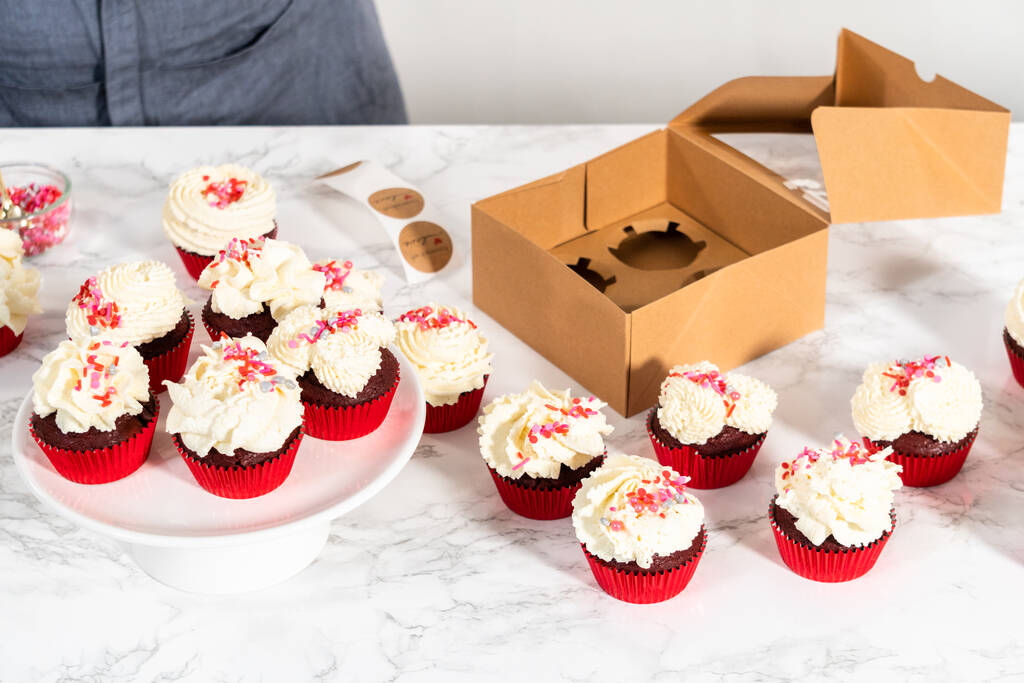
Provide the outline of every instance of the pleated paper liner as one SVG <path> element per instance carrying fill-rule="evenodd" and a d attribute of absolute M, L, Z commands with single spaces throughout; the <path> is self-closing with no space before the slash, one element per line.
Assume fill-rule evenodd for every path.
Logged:
<path fill-rule="evenodd" d="M 189 327 L 184 337 L 175 347 L 152 358 L 143 360 L 149 370 L 150 384 L 150 391 L 155 394 L 162 392 L 167 388 L 163 384 L 164 379 L 175 383 L 181 378 L 186 370 L 191 343 L 195 331 L 194 318 L 191 313 L 186 311 L 189 321 Z"/>
<path fill-rule="evenodd" d="M 441 433 L 453 431 L 464 426 L 473 420 L 478 412 L 489 375 L 484 375 L 484 387 L 472 391 L 463 393 L 455 404 L 439 406 L 426 405 L 425 433 Z"/>
<path fill-rule="evenodd" d="M 1010 339 L 1008 333 L 1004 329 L 1004 344 L 1006 348 L 1012 372 L 1014 377 L 1019 384 L 1024 388 L 1024 356 L 1020 355 L 1011 345 Z"/>
<path fill-rule="evenodd" d="M 515 479 L 501 475 L 488 465 L 488 470 L 491 475 L 501 499 L 510 510 L 524 517 L 537 520 L 553 520 L 569 517 L 572 512 L 572 501 L 583 482 L 561 486 L 556 488 L 533 488 L 522 485 Z M 605 456 L 598 456 L 602 462 Z"/>
<path fill-rule="evenodd" d="M 151 419 L 144 425 L 142 430 L 129 438 L 105 448 L 80 451 L 59 448 L 46 443 L 36 434 L 30 423 L 30 433 L 55 469 L 61 476 L 70 481 L 83 484 L 104 484 L 124 478 L 136 471 L 148 458 L 159 415 L 159 401 L 154 401 L 156 411 Z"/>
<path fill-rule="evenodd" d="M 954 478 L 961 469 L 977 437 L 979 429 L 975 428 L 966 444 L 960 448 L 947 454 L 937 455 L 914 455 L 899 452 L 895 450 L 886 459 L 903 467 L 900 477 L 905 487 L 928 487 L 942 484 Z M 866 445 L 871 450 L 878 450 L 880 446 L 865 438 Z"/>
<path fill-rule="evenodd" d="M 357 405 L 342 407 L 330 407 L 304 401 L 304 428 L 306 433 L 313 438 L 335 441 L 349 440 L 359 438 L 376 430 L 383 422 L 387 415 L 400 380 L 400 369 L 396 374 L 396 379 L 389 391 L 374 399 Z"/>
<path fill-rule="evenodd" d="M 728 455 L 706 456 L 700 454 L 697 449 L 687 446 L 673 448 L 662 442 L 653 432 L 652 423 L 657 407 L 648 414 L 647 431 L 659 462 L 690 478 L 687 487 L 698 489 L 712 489 L 728 486 L 742 479 L 750 469 L 764 441 L 765 435 L 762 435 L 758 441 L 744 450 Z"/>
<path fill-rule="evenodd" d="M 863 576 L 875 565 L 895 526 L 895 510 L 891 510 L 892 527 L 876 540 L 864 546 L 857 546 L 841 551 L 823 550 L 807 543 L 793 538 L 780 529 L 775 518 L 776 503 L 774 497 L 769 508 L 769 518 L 779 552 L 784 563 L 797 574 L 810 580 L 833 583 L 849 581 Z"/>
<path fill-rule="evenodd" d="M 591 554 L 582 543 L 581 546 L 597 583 L 606 593 L 615 598 L 629 603 L 646 604 L 661 602 L 676 596 L 688 585 L 707 546 L 707 536 L 706 531 L 703 526 L 700 531 L 701 539 L 699 550 L 694 556 L 678 567 L 668 570 L 653 572 L 627 571 L 611 567 L 599 558 Z"/>
<path fill-rule="evenodd" d="M 188 273 L 197 282 L 204 268 L 213 261 L 214 255 L 208 256 L 185 250 L 175 245 L 180 258 Z M 265 234 L 264 237 L 274 239 L 277 235 L 277 226 L 275 222 L 275 226 L 270 232 Z M 225 246 L 230 241 L 231 237 L 225 238 Z"/>
<path fill-rule="evenodd" d="M 23 334 L 15 335 L 12 329 L 6 326 L 0 326 L 0 357 L 8 354 L 18 347 L 22 340 Z"/>
<path fill-rule="evenodd" d="M 281 453 L 273 458 L 254 465 L 228 467 L 207 465 L 202 460 L 187 453 L 177 434 L 172 434 L 172 441 L 200 487 L 213 494 L 227 499 L 248 499 L 264 495 L 279 487 L 291 472 L 297 450 L 302 440 L 303 432 L 301 427 L 298 434 L 285 445 Z"/>

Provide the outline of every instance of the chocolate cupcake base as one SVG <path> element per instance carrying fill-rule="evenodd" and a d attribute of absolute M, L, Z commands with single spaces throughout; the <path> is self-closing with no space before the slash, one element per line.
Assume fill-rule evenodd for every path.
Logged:
<path fill-rule="evenodd" d="M 584 478 L 588 476 L 604 462 L 605 456 L 601 455 L 594 458 L 583 467 L 573 470 L 561 464 L 558 477 L 550 478 L 534 477 L 525 475 L 515 478 L 503 476 L 488 465 L 488 468 L 501 499 L 510 510 L 524 517 L 539 520 L 551 520 L 569 517 L 572 512 L 572 501 Z"/>
<path fill-rule="evenodd" d="M 689 487 L 699 489 L 710 489 L 728 486 L 742 479 L 751 467 L 763 443 L 766 433 L 751 435 L 729 426 L 725 427 L 705 444 L 696 446 L 682 444 L 669 433 L 659 421 L 656 406 L 649 414 L 647 423 L 648 433 L 659 462 L 690 478 Z"/>
<path fill-rule="evenodd" d="M 289 475 L 303 434 L 302 427 L 298 427 L 290 435 L 279 450 L 266 453 L 255 453 L 242 449 L 237 449 L 230 455 L 213 451 L 204 458 L 187 448 L 177 434 L 171 434 L 173 443 L 199 485 L 205 490 L 220 497 L 232 499 L 247 499 L 267 494 L 280 486 Z"/>
<path fill-rule="evenodd" d="M 1024 349 L 1012 336 L 1006 328 L 1003 329 L 1003 338 L 1013 375 L 1018 384 L 1024 387 Z"/>
<path fill-rule="evenodd" d="M 707 544 L 707 531 L 703 526 L 689 548 L 664 556 L 655 556 L 651 568 L 642 568 L 634 562 L 624 563 L 604 560 L 592 554 L 581 544 L 595 579 L 603 590 L 616 599 L 636 604 L 647 604 L 665 601 L 679 594 L 690 582 Z"/>
<path fill-rule="evenodd" d="M 385 420 L 400 380 L 399 361 L 388 348 L 381 348 L 381 366 L 356 397 L 349 397 L 332 391 L 322 384 L 310 369 L 298 379 L 304 411 L 305 432 L 315 438 L 334 441 L 349 440 L 365 436 L 376 430 Z"/>
<path fill-rule="evenodd" d="M 232 338 L 242 338 L 250 333 L 265 343 L 277 325 L 277 321 L 273 317 L 268 306 L 264 303 L 262 311 L 239 318 L 233 318 L 225 314 L 212 311 L 212 294 L 203 309 L 201 315 L 204 326 L 214 341 L 218 340 L 223 333 Z"/>
<path fill-rule="evenodd" d="M 961 469 L 978 435 L 978 427 L 958 442 L 941 442 L 928 435 L 914 431 L 904 434 L 892 441 L 873 441 L 865 439 L 870 449 L 877 450 L 892 446 L 893 452 L 886 459 L 902 466 L 900 476 L 904 486 L 917 487 L 928 487 L 942 484 L 954 478 Z"/>

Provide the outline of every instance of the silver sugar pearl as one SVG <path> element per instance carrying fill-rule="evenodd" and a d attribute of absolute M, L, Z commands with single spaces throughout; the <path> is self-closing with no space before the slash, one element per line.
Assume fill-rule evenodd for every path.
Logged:
<path fill-rule="evenodd" d="M 274 390 L 274 386 L 271 382 L 267 381 L 260 381 L 260 387 L 261 391 L 266 392 L 270 392 Z"/>
<path fill-rule="evenodd" d="M 603 517 L 599 520 L 602 525 L 606 526 L 610 526 L 610 522 L 607 518 Z"/>

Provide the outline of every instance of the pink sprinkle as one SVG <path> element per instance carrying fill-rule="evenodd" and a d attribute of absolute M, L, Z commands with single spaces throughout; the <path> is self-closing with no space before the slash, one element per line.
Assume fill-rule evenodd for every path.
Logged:
<path fill-rule="evenodd" d="M 518 469 L 524 465 L 531 459 L 528 457 L 526 458 L 525 458 L 512 468 L 513 471 Z"/>

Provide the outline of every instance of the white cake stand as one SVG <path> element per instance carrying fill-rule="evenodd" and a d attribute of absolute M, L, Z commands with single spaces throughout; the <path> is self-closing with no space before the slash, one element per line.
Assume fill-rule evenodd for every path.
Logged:
<path fill-rule="evenodd" d="M 124 479 L 101 485 L 81 485 L 62 479 L 30 436 L 28 424 L 32 409 L 30 397 L 24 401 L 16 417 L 12 434 L 13 457 L 19 472 L 31 491 L 59 514 L 82 527 L 116 539 L 143 570 L 162 583 L 187 592 L 226 594 L 250 591 L 276 584 L 300 572 L 320 554 L 328 536 L 330 523 L 380 492 L 405 467 L 421 437 L 425 418 L 424 396 L 413 369 L 399 353 L 401 380 L 385 423 L 369 436 L 346 442 L 332 442 L 303 437 L 291 474 L 282 486 L 266 495 L 250 500 L 229 500 L 212 495 L 198 486 L 163 428 L 170 402 L 165 393 L 160 396 L 161 414 L 149 459 L 139 470 Z"/>

